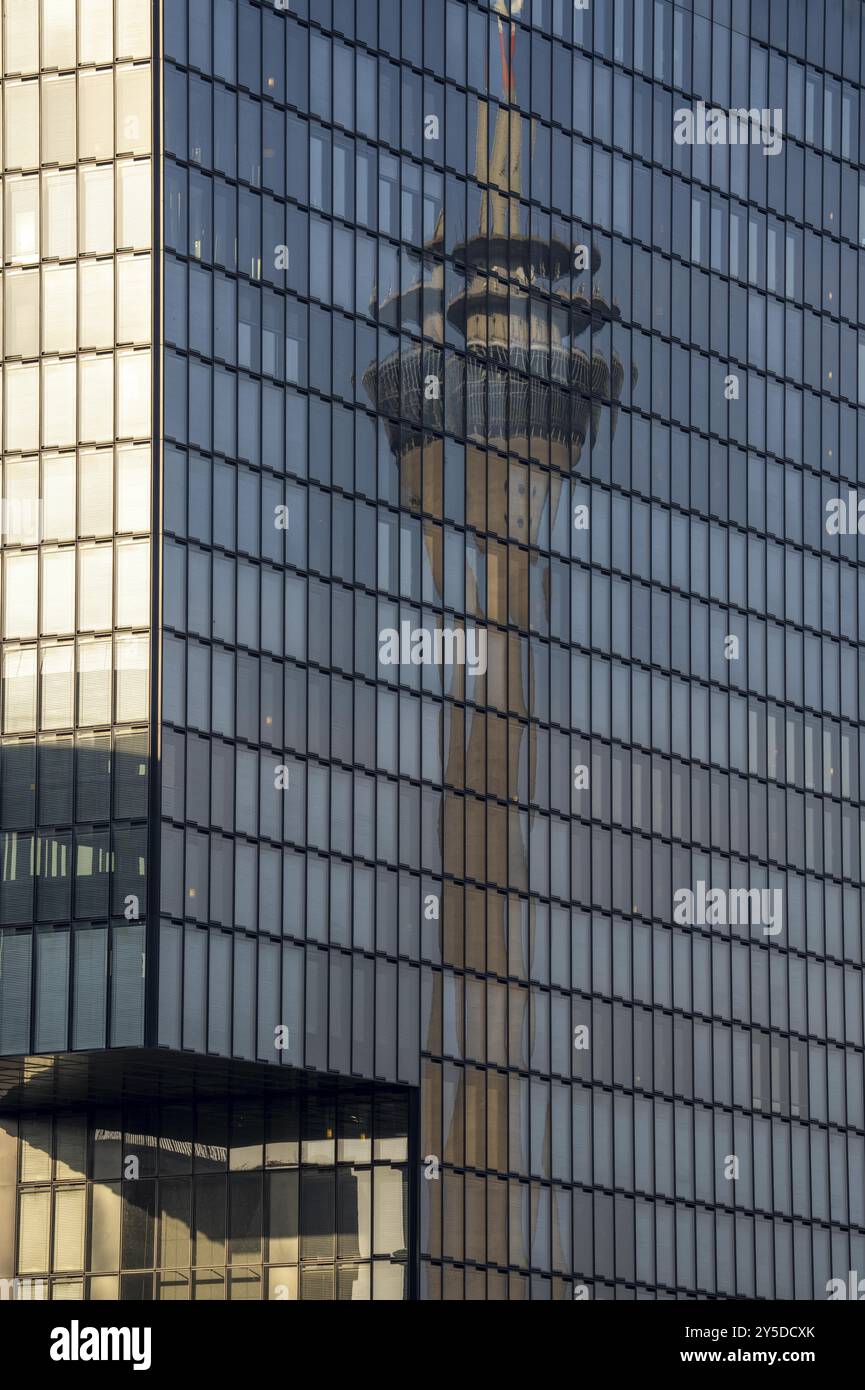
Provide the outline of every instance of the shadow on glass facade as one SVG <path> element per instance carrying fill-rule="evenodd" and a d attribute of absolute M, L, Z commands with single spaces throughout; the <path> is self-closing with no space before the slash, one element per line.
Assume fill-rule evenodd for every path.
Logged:
<path fill-rule="evenodd" d="M 309 1097 L 140 1106 L 22 1117 L 18 1126 L 17 1255 L 15 1274 L 24 1296 L 93 1300 L 210 1299 L 401 1299 L 407 1295 L 408 1241 L 407 1106 L 404 1098 L 374 1096 L 367 1092 L 341 1099 Z"/>

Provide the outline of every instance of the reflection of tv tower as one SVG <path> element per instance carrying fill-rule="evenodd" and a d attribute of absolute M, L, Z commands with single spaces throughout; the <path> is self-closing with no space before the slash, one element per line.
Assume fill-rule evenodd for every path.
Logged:
<path fill-rule="evenodd" d="M 575 248 L 556 238 L 542 242 L 521 226 L 522 124 L 518 109 L 498 107 L 489 156 L 489 101 L 478 101 L 476 177 L 482 188 L 479 228 L 455 248 L 455 260 L 466 268 L 465 286 L 444 306 L 447 319 L 465 335 L 467 354 L 463 360 L 435 345 L 417 345 L 369 367 L 364 375 L 365 388 L 382 413 L 403 424 L 387 424 L 389 440 L 400 465 L 400 505 L 440 514 L 431 479 L 442 476 L 440 468 L 422 470 L 423 453 L 441 463 L 442 441 L 436 434 L 465 407 L 467 439 L 492 444 L 524 459 L 536 458 L 539 438 L 552 471 L 533 471 L 531 506 L 522 501 L 528 472 L 514 460 L 508 467 L 508 506 L 528 514 L 523 542 L 536 543 L 544 507 L 549 504 L 551 522 L 558 507 L 563 479 L 578 465 L 586 436 L 597 431 L 604 399 L 615 412 L 623 380 L 623 365 L 614 353 L 610 362 L 599 349 L 591 355 L 577 341 L 620 315 L 582 281 L 569 297 L 560 288 L 552 299 L 530 292 L 543 280 L 552 285 L 570 280 Z M 401 300 L 407 317 L 422 323 L 424 338 L 443 343 L 444 260 L 436 260 L 427 286 L 422 278 L 387 301 Z M 508 613 L 493 615 L 483 611 L 480 594 L 466 595 L 467 616 L 528 629 L 530 552 L 509 546 Z M 506 18 L 507 0 L 496 0 L 503 92 L 508 102 L 515 98 L 514 61 L 519 29 Z M 509 633 L 509 681 L 512 697 L 522 683 L 519 635 Z M 425 525 L 426 546 L 437 592 L 444 595 L 442 552 Z M 467 469 L 467 501 L 480 504 L 487 487 L 486 469 Z M 507 703 L 527 718 L 532 712 L 530 665 L 526 690 Z M 500 863 L 488 865 L 488 878 L 504 886 L 509 882 L 504 845 Z M 425 249 L 443 257 L 444 213 Z M 436 399 L 426 399 L 425 384 L 432 378 L 441 385 Z M 523 0 L 511 0 L 510 13 L 519 13 Z M 592 249 L 592 271 L 600 266 L 600 254 Z M 486 515 L 486 508 L 475 505 L 472 515 Z M 523 731 L 515 725 L 511 738 L 521 739 Z"/>
<path fill-rule="evenodd" d="M 479 224 L 455 250 L 454 259 L 465 268 L 465 285 L 444 305 L 446 319 L 466 337 L 464 360 L 428 342 L 369 366 L 364 376 L 365 388 L 382 413 L 403 424 L 387 424 L 388 437 L 399 464 L 401 506 L 441 514 L 436 480 L 442 477 L 442 442 L 437 434 L 465 408 L 465 436 L 509 454 L 506 488 L 509 513 L 527 516 L 519 541 L 536 544 L 544 508 L 555 518 L 564 480 L 578 464 L 587 435 L 596 433 L 604 399 L 614 412 L 624 378 L 620 360 L 577 345 L 590 329 L 618 317 L 618 312 L 581 283 L 572 295 L 562 289 L 574 266 L 574 247 L 557 238 L 542 241 L 529 231 L 519 199 L 522 183 L 522 118 L 515 106 L 498 106 L 491 145 L 489 139 L 490 101 L 478 101 L 475 177 L 482 188 Z M 487 704 L 509 715 L 506 754 L 487 759 L 487 717 L 475 711 L 466 739 L 462 720 L 453 720 L 445 761 L 445 783 L 487 788 L 487 793 L 513 805 L 518 793 L 507 779 L 528 755 L 529 783 L 534 781 L 534 671 L 528 633 L 531 551 L 512 543 L 508 546 L 505 611 L 496 611 L 475 582 L 466 585 L 466 618 L 506 625 L 507 668 L 504 682 L 490 670 L 487 679 Z M 486 881 L 502 890 L 528 890 L 528 843 L 514 829 L 517 818 L 507 817 L 498 836 L 485 837 L 466 824 L 466 856 L 485 865 Z M 437 257 L 426 286 L 422 278 L 387 301 L 401 300 L 406 317 L 422 323 L 424 338 L 440 345 L 443 340 L 444 213 L 425 249 Z M 503 99 L 511 104 L 516 96 L 514 70 L 518 28 L 506 16 L 506 0 L 497 0 Z M 467 460 L 466 496 L 471 515 L 487 515 L 486 503 L 502 508 L 483 467 L 473 468 Z M 424 522 L 425 546 L 438 595 L 444 594 L 443 556 L 433 526 Z M 551 471 L 532 469 L 531 496 L 527 498 L 529 471 L 518 459 L 538 458 L 538 440 Z M 442 845 L 450 807 L 459 826 L 462 813 L 454 793 L 444 793 Z M 455 671 L 452 695 L 464 695 L 464 672 Z M 428 400 L 425 386 L 432 377 L 441 385 L 437 399 Z M 483 536 L 477 546 L 494 562 Z M 601 257 L 593 249 L 591 270 L 597 270 Z M 523 0 L 511 0 L 510 13 L 518 13 Z M 528 939 L 533 937 L 531 906 Z"/>
<path fill-rule="evenodd" d="M 383 413 L 411 421 L 415 428 L 391 426 L 388 435 L 400 462 L 401 477 L 412 472 L 408 458 L 459 412 L 446 409 L 465 396 L 467 438 L 491 442 L 531 459 L 530 439 L 548 440 L 552 466 L 565 475 L 578 463 L 587 433 L 596 431 L 604 398 L 617 402 L 623 379 L 623 365 L 614 353 L 610 362 L 599 350 L 591 355 L 576 343 L 591 328 L 620 317 L 597 292 L 585 288 L 581 275 L 572 295 L 563 288 L 574 266 L 575 248 L 556 237 L 543 241 L 528 232 L 519 200 L 522 182 L 522 119 L 517 108 L 498 107 L 490 150 L 488 101 L 478 100 L 475 177 L 482 189 L 478 229 L 455 248 L 454 259 L 466 268 L 466 285 L 445 306 L 446 319 L 466 336 L 467 357 L 464 382 L 460 363 L 448 372 L 440 347 L 416 347 L 370 367 L 363 377 L 368 392 Z M 401 300 L 406 317 L 422 323 L 424 337 L 442 343 L 443 260 L 436 259 L 431 275 L 388 297 L 382 308 Z M 511 103 L 515 97 L 514 61 L 518 27 L 498 17 L 503 95 Z M 444 212 L 425 249 L 440 258 L 444 253 Z M 438 378 L 442 389 L 437 399 L 425 400 L 425 381 Z M 403 504 L 416 506 L 423 493 L 419 487 L 402 495 Z M 538 290 L 543 282 L 559 286 L 554 297 L 542 298 Z M 600 253 L 591 249 L 591 271 L 599 269 Z M 511 13 L 519 13 L 523 0 L 511 0 Z M 495 0 L 500 15 L 506 11 L 506 0 Z M 420 483 L 419 456 L 413 478 Z"/>

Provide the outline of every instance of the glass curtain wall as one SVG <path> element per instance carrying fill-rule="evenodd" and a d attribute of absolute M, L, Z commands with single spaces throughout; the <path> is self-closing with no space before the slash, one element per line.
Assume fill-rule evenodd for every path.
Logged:
<path fill-rule="evenodd" d="M 314 1097 L 120 1108 L 23 1117 L 19 1123 L 16 1276 L 20 1298 L 112 1300 L 392 1300 L 406 1297 L 408 1242 L 407 1105 L 404 1097 L 361 1093 L 340 1099 Z"/>
<path fill-rule="evenodd" d="M 865 480 L 861 9 L 855 3 L 639 0 L 477 0 L 165 0 L 161 166 L 164 279 L 164 570 L 158 1043 L 164 1047 L 420 1087 L 422 1297 L 447 1298 L 823 1297 L 828 1279 L 865 1267 L 865 1085 L 863 1071 L 861 536 L 826 527 L 826 507 Z M 129 1001 L 141 1000 L 141 925 L 123 916 L 145 854 L 140 746 L 146 711 L 145 523 L 137 408 L 148 339 L 124 318 L 123 276 L 145 274 L 149 146 L 132 110 L 148 55 L 131 35 L 139 5 L 7 3 L 3 42 L 3 497 L 12 503 L 3 542 L 2 1050 L 140 1040 L 140 1016 L 107 997 L 105 959 L 110 945 Z M 781 146 L 674 143 L 675 112 L 702 103 L 783 113 Z M 673 895 L 699 887 L 781 897 L 777 934 L 755 921 L 676 920 Z M 480 654 L 474 665 L 423 659 L 437 637 Z"/>
<path fill-rule="evenodd" d="M 824 532 L 822 500 L 855 481 L 860 408 L 859 10 L 832 5 L 616 3 L 297 0 L 288 13 L 242 0 L 165 7 L 166 481 L 165 745 L 177 771 L 164 787 L 164 1041 L 416 1082 L 420 1063 L 424 1153 L 441 1165 L 421 1186 L 425 1297 L 461 1298 L 715 1296 L 819 1297 L 829 1276 L 863 1265 L 863 1088 L 858 544 Z M 783 149 L 673 145 L 673 111 L 700 101 L 785 111 Z M 784 931 L 772 938 L 754 924 L 685 927 L 673 920 L 673 892 L 699 883 L 784 893 Z M 378 661 L 382 633 L 484 633 L 485 670 Z M 297 1041 L 273 1058 L 278 1023 Z M 742 1160 L 735 1184 L 723 1172 L 728 1154 Z M 195 1009 L 181 1019 L 179 977 Z"/>
<path fill-rule="evenodd" d="M 2 242 L 0 256 L 2 371 L 2 508 L 0 522 L 0 1051 L 15 1054 L 142 1043 L 143 1020 L 151 547 L 151 15 L 139 0 L 6 0 L 2 7 Z"/>

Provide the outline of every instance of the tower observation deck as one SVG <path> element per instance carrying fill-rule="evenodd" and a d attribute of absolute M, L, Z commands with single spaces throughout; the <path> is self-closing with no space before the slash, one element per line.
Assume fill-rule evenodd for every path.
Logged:
<path fill-rule="evenodd" d="M 498 16 L 503 88 L 510 105 L 497 105 L 490 134 L 492 100 L 478 102 L 475 174 L 481 192 L 477 223 L 452 245 L 451 258 L 460 268 L 460 289 L 446 298 L 445 216 L 443 210 L 417 264 L 422 268 L 412 284 L 383 298 L 379 314 L 421 325 L 423 339 L 369 367 L 362 378 L 369 397 L 388 420 L 388 438 L 398 458 L 449 429 L 475 440 L 532 458 L 531 440 L 547 440 L 551 465 L 568 474 L 578 465 L 586 439 L 595 434 L 603 404 L 616 408 L 624 379 L 623 364 L 614 350 L 592 345 L 592 337 L 620 318 L 618 308 L 607 301 L 593 279 L 602 262 L 596 245 L 566 242 L 559 234 L 543 240 L 527 228 L 526 206 L 520 204 L 524 159 L 530 164 L 531 150 L 525 150 L 525 122 L 516 106 L 514 63 L 518 26 Z M 466 359 L 445 350 L 446 323 L 465 341 Z"/>

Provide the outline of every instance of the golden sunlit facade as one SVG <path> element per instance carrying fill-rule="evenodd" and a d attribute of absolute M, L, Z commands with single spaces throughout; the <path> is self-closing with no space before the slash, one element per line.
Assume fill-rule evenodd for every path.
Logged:
<path fill-rule="evenodd" d="M 2 742 L 0 1047 L 6 1054 L 143 1041 L 143 953 L 151 606 L 152 334 L 152 89 L 150 7 L 133 0 L 5 0 L 2 38 L 2 512 L 0 518 L 2 641 Z M 126 978 L 123 1007 L 110 999 L 110 957 Z"/>

